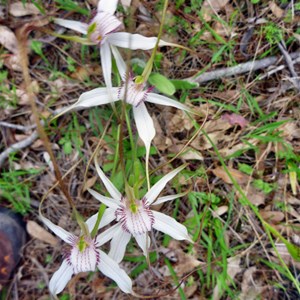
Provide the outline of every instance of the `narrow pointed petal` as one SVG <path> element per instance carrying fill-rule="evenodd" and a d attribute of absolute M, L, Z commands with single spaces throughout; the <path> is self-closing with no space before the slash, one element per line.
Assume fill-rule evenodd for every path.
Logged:
<path fill-rule="evenodd" d="M 89 193 L 98 200 L 102 203 L 111 208 L 115 210 L 118 209 L 119 205 L 120 205 L 120 201 L 117 200 L 117 199 L 106 197 L 91 189 L 88 189 Z"/>
<path fill-rule="evenodd" d="M 154 221 L 153 228 L 171 236 L 172 237 L 177 240 L 187 240 L 193 243 L 193 242 L 189 236 L 186 227 L 178 222 L 173 218 L 162 213 L 156 211 L 152 211 L 155 218 L 155 223 Z"/>
<path fill-rule="evenodd" d="M 166 186 L 167 182 L 174 178 L 179 172 L 185 168 L 185 165 L 183 165 L 175 169 L 166 175 L 162 178 L 148 191 L 144 197 L 146 200 L 146 204 L 148 205 L 152 204 L 165 186 Z"/>
<path fill-rule="evenodd" d="M 120 225 L 117 232 L 116 230 L 114 237 L 113 235 L 113 237 L 111 242 L 110 251 L 108 255 L 115 261 L 119 264 L 122 260 L 125 254 L 126 247 L 130 240 L 132 235 L 129 233 L 123 230 L 123 229 Z"/>
<path fill-rule="evenodd" d="M 64 241 L 69 244 L 71 244 L 72 241 L 74 236 L 73 235 L 62 228 L 54 224 L 49 220 L 40 214 L 40 218 L 45 225 L 56 235 L 62 239 Z"/>
<path fill-rule="evenodd" d="M 157 39 L 156 37 L 146 37 L 142 35 L 138 34 L 133 34 L 125 32 L 114 32 L 116 33 L 112 33 L 107 37 L 110 44 L 119 47 L 134 50 L 138 49 L 145 50 L 149 50 L 154 48 L 156 43 Z M 159 45 L 160 46 L 175 46 L 175 44 L 160 40 Z"/>
<path fill-rule="evenodd" d="M 147 233 L 139 235 L 135 235 L 134 238 L 135 238 L 137 243 L 142 250 L 145 257 L 146 255 L 147 257 L 148 250 L 150 246 L 151 242 L 149 237 Z"/>
<path fill-rule="evenodd" d="M 99 270 L 105 275 L 115 281 L 121 290 L 125 293 L 132 293 L 132 282 L 131 280 L 124 270 L 119 267 L 119 265 L 106 254 L 100 250 L 100 262 L 98 265 Z"/>
<path fill-rule="evenodd" d="M 101 63 L 102 71 L 109 98 L 113 99 L 112 92 L 112 78 L 111 80 L 112 72 L 112 61 L 110 45 L 107 43 L 105 42 L 101 45 L 100 50 Z M 113 101 L 112 99 L 111 102 Z"/>
<path fill-rule="evenodd" d="M 97 88 L 90 91 L 84 93 L 79 97 L 78 101 L 55 116 L 55 118 L 57 118 L 66 113 L 73 110 L 79 110 L 83 108 L 87 108 L 106 104 L 110 103 L 113 101 L 118 101 L 118 88 L 113 88 L 111 91 L 112 96 L 110 97 L 106 88 Z"/>
<path fill-rule="evenodd" d="M 146 156 L 149 157 L 149 155 L 151 143 L 155 135 L 155 130 L 153 121 L 147 110 L 147 109 L 144 103 L 141 103 L 136 107 L 133 106 L 133 112 L 135 121 L 139 136 L 141 138 L 145 145 L 146 149 Z"/>
<path fill-rule="evenodd" d="M 148 93 L 146 102 L 150 102 L 156 104 L 168 106 L 171 106 L 182 110 L 187 111 L 192 113 L 192 110 L 190 108 L 183 104 L 179 102 L 164 96 L 154 93 Z"/>
<path fill-rule="evenodd" d="M 118 0 L 100 0 L 97 8 L 98 12 L 103 11 L 111 14 L 112 15 L 114 14 L 117 8 Z"/>
<path fill-rule="evenodd" d="M 120 76 L 123 80 L 125 79 L 127 67 L 126 64 L 117 48 L 115 46 L 111 45 L 111 50 L 116 61 L 117 66 Z"/>
<path fill-rule="evenodd" d="M 135 50 L 137 49 L 146 50 L 153 49 L 155 45 L 157 38 L 155 37 L 145 37 L 139 34 L 133 34 L 125 32 L 114 32 L 116 33 L 111 33 L 107 38 L 108 42 L 112 45 L 123 48 Z"/>
<path fill-rule="evenodd" d="M 60 293 L 65 287 L 70 280 L 73 274 L 73 269 L 71 265 L 65 260 L 63 260 L 62 264 L 59 269 L 55 272 L 51 279 L 49 283 L 49 289 L 52 295 L 55 295 Z"/>
<path fill-rule="evenodd" d="M 98 163 L 99 162 L 95 162 L 96 169 L 98 174 L 106 188 L 109 193 L 113 199 L 120 201 L 122 197 L 121 193 L 119 192 L 110 180 L 109 180 L 101 169 Z"/>
<path fill-rule="evenodd" d="M 155 201 L 151 204 L 154 205 L 156 205 L 161 204 L 165 202 L 173 200 L 181 197 L 187 194 L 185 193 L 179 193 L 181 194 L 170 195 L 162 197 L 160 197 Z"/>
<path fill-rule="evenodd" d="M 100 246 L 104 244 L 113 238 L 121 225 L 118 223 L 116 223 L 116 224 L 110 227 L 106 230 L 98 235 L 96 239 L 97 246 Z"/>
<path fill-rule="evenodd" d="M 98 229 L 102 228 L 110 223 L 116 218 L 115 215 L 115 209 L 109 208 L 107 208 L 104 213 L 101 219 Z M 87 227 L 88 225 L 89 232 L 92 232 L 97 221 L 98 213 L 97 213 L 92 216 L 86 221 Z"/>
<path fill-rule="evenodd" d="M 88 24 L 82 22 L 70 20 L 67 20 L 59 18 L 54 18 L 54 23 L 55 23 L 63 27 L 74 30 L 75 31 L 79 32 L 83 34 L 87 34 Z"/>

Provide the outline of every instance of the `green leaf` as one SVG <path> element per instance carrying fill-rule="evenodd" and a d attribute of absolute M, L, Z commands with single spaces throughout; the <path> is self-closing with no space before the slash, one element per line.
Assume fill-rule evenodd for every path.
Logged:
<path fill-rule="evenodd" d="M 182 80 L 170 80 L 174 86 L 176 90 L 188 90 L 193 89 L 199 87 L 199 84 L 197 83 L 193 83 L 188 81 Z"/>
<path fill-rule="evenodd" d="M 239 170 L 242 172 L 246 173 L 247 175 L 251 175 L 253 172 L 253 168 L 250 166 L 246 164 L 240 163 L 238 165 Z"/>
<path fill-rule="evenodd" d="M 68 155 L 72 153 L 72 145 L 71 141 L 66 141 L 63 146 L 63 149 L 64 153 Z"/>
<path fill-rule="evenodd" d="M 148 80 L 150 84 L 154 86 L 156 88 L 161 92 L 165 94 L 170 96 L 174 94 L 176 91 L 176 89 L 174 85 L 169 79 L 162 75 L 158 73 L 151 73 Z"/>

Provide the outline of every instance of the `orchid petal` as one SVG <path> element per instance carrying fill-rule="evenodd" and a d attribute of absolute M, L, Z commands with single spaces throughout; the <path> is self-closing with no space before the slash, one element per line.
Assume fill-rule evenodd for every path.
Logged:
<path fill-rule="evenodd" d="M 136 107 L 133 106 L 133 112 L 135 121 L 139 136 L 141 138 L 145 145 L 146 151 L 146 161 L 148 161 L 150 152 L 151 143 L 155 135 L 155 130 L 153 121 L 147 110 L 147 109 L 144 103 L 142 102 Z"/>
<path fill-rule="evenodd" d="M 65 260 L 63 260 L 62 264 L 58 270 L 54 273 L 49 283 L 49 289 L 52 295 L 55 295 L 60 293 L 65 287 L 70 280 L 73 274 L 73 267 Z"/>
<path fill-rule="evenodd" d="M 123 229 L 120 225 L 117 231 L 116 231 L 114 236 L 113 237 L 111 242 L 110 251 L 108 255 L 115 261 L 119 264 L 122 260 L 125 254 L 126 247 L 130 240 L 132 235 L 129 233 L 123 230 Z"/>
<path fill-rule="evenodd" d="M 100 48 L 100 54 L 101 60 L 102 72 L 104 79 L 106 87 L 108 91 L 109 98 L 113 99 L 114 98 L 112 94 L 112 81 L 111 77 L 112 71 L 112 60 L 110 46 L 108 43 L 103 43 Z"/>
<path fill-rule="evenodd" d="M 126 64 L 117 48 L 115 46 L 111 45 L 111 50 L 116 61 L 116 63 L 120 76 L 123 80 L 125 79 L 127 67 Z"/>
<path fill-rule="evenodd" d="M 137 243 L 142 250 L 145 257 L 146 256 L 148 255 L 148 251 L 151 242 L 149 237 L 147 233 L 143 233 L 145 234 L 135 235 L 134 238 L 135 238 Z"/>
<path fill-rule="evenodd" d="M 138 49 L 145 50 L 153 49 L 154 48 L 157 41 L 157 37 L 146 37 L 142 35 L 138 34 L 133 34 L 125 32 L 114 32 L 116 33 L 111 33 L 107 38 L 109 43 L 112 45 L 123 48 L 134 50 Z M 174 44 L 166 42 L 160 39 L 159 46 L 174 46 Z"/>
<path fill-rule="evenodd" d="M 155 46 L 157 38 L 155 37 L 145 37 L 139 34 L 133 34 L 125 32 L 114 32 L 116 33 L 112 33 L 107 37 L 107 41 L 112 45 L 123 48 L 135 50 L 137 49 L 146 50 L 153 49 Z"/>
<path fill-rule="evenodd" d="M 106 276 L 110 278 L 115 281 L 121 290 L 125 293 L 132 293 L 132 282 L 131 280 L 124 270 L 119 267 L 119 265 L 106 254 L 102 251 L 100 249 L 100 263 L 98 263 L 98 267 L 101 272 Z"/>
<path fill-rule="evenodd" d="M 174 178 L 179 172 L 185 168 L 185 165 L 183 165 L 175 169 L 166 175 L 162 178 L 146 193 L 144 197 L 146 200 L 146 204 L 148 205 L 152 204 L 165 186 L 166 186 L 167 182 Z"/>
<path fill-rule="evenodd" d="M 115 218 L 115 209 L 111 208 L 107 208 L 104 213 L 101 219 L 98 229 L 102 228 L 112 222 Z M 93 230 L 97 221 L 98 215 L 98 213 L 96 213 L 87 220 L 86 223 L 90 233 Z"/>
<path fill-rule="evenodd" d="M 119 205 L 120 205 L 120 201 L 117 200 L 117 199 L 106 197 L 91 189 L 88 189 L 89 193 L 95 197 L 98 200 L 102 203 L 111 208 L 115 210 L 118 209 Z"/>
<path fill-rule="evenodd" d="M 98 3 L 97 11 L 99 12 L 102 11 L 109 13 L 112 15 L 114 14 L 117 8 L 118 0 L 100 0 Z"/>
<path fill-rule="evenodd" d="M 98 235 L 96 239 L 96 242 L 98 246 L 100 246 L 104 244 L 108 241 L 112 239 L 114 237 L 120 226 L 119 222 L 118 224 L 117 222 L 116 224 L 110 227 L 106 230 Z"/>
<path fill-rule="evenodd" d="M 70 20 L 67 20 L 59 18 L 54 18 L 54 23 L 55 23 L 63 27 L 74 30 L 75 31 L 79 32 L 83 34 L 87 34 L 88 28 L 88 24 L 82 22 Z"/>
<path fill-rule="evenodd" d="M 191 239 L 188 234 L 187 228 L 183 225 L 178 222 L 173 218 L 162 213 L 156 211 L 152 211 L 155 218 L 155 221 L 153 225 L 153 228 L 166 234 L 167 234 L 177 240 L 187 240 L 193 243 Z"/>
<path fill-rule="evenodd" d="M 186 191 L 185 193 L 176 194 L 174 195 L 170 195 L 158 198 L 155 202 L 152 203 L 152 205 L 156 205 L 161 204 L 165 202 L 173 200 L 181 197 L 185 195 L 186 195 Z"/>
<path fill-rule="evenodd" d="M 55 114 L 55 118 L 57 118 L 62 115 L 72 110 L 79 110 L 79 109 L 92 107 L 106 104 L 110 103 L 113 101 L 118 101 L 118 88 L 113 88 L 111 91 L 112 98 L 110 97 L 106 88 L 97 88 L 90 91 L 83 93 L 79 98 L 77 102 L 72 105 L 56 115 Z"/>
<path fill-rule="evenodd" d="M 74 235 L 68 232 L 59 226 L 56 225 L 51 222 L 51 221 L 40 214 L 40 218 L 47 227 L 54 233 L 64 241 L 69 244 L 71 244 L 72 240 L 74 236 Z"/>
<path fill-rule="evenodd" d="M 98 163 L 96 161 L 95 163 L 96 169 L 98 174 L 101 179 L 107 190 L 111 196 L 111 197 L 117 201 L 120 201 L 122 197 L 121 193 L 119 192 L 110 180 L 109 180 L 101 169 Z"/>
<path fill-rule="evenodd" d="M 179 102 L 164 96 L 157 94 L 153 93 L 149 93 L 148 92 L 146 101 L 149 102 L 156 104 L 168 106 L 171 106 L 185 111 L 192 112 L 192 111 L 190 108 L 183 104 Z"/>

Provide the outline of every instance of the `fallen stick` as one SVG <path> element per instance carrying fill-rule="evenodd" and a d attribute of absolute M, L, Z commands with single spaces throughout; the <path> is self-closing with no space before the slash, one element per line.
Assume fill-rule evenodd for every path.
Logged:
<path fill-rule="evenodd" d="M 1 168 L 7 157 L 13 152 L 18 151 L 27 147 L 33 143 L 38 137 L 38 135 L 37 131 L 34 131 L 31 135 L 23 140 L 12 145 L 5 150 L 0 154 L 0 168 Z"/>
<path fill-rule="evenodd" d="M 38 134 L 36 129 L 32 134 L 23 140 L 12 145 L 5 150 L 1 153 L 0 154 L 0 168 L 1 168 L 5 161 L 9 156 L 11 153 L 19 151 L 31 145 L 38 137 Z M 8 126 L 9 123 L 5 122 L 2 122 L 2 126 L 19 129 L 21 130 L 25 128 L 24 126 L 11 124 Z M 61 108 L 54 111 L 53 112 L 53 116 L 54 116 L 62 112 L 66 108 Z M 77 111 L 85 108 L 83 107 L 79 107 L 75 110 Z M 41 120 L 41 123 L 44 127 L 44 122 L 45 121 Z M 33 125 L 26 128 L 26 129 L 30 128 L 34 126 L 35 128 L 35 125 Z"/>
<path fill-rule="evenodd" d="M 198 75 L 184 79 L 185 80 L 194 83 L 199 83 L 199 84 L 218 79 L 225 77 L 228 77 L 245 73 L 255 71 L 260 69 L 264 69 L 276 63 L 282 59 L 282 57 L 272 56 L 264 59 L 242 63 L 236 66 L 227 68 L 220 69 L 208 72 Z M 298 51 L 290 54 L 290 57 L 294 60 L 300 58 L 300 52 Z"/>

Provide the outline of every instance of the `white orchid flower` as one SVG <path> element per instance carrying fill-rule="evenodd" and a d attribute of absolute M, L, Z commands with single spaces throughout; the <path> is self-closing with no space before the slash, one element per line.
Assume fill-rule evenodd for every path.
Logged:
<path fill-rule="evenodd" d="M 156 37 L 145 37 L 139 34 L 133 34 L 125 32 L 118 32 L 123 26 L 122 22 L 118 20 L 114 14 L 117 8 L 118 0 L 100 0 L 98 3 L 97 12 L 96 16 L 92 19 L 90 23 L 85 23 L 77 21 L 61 19 L 62 18 L 55 18 L 54 21 L 57 24 L 69 29 L 71 29 L 83 34 L 86 34 L 91 42 L 100 46 L 100 52 L 103 75 L 106 87 L 110 90 L 112 88 L 111 73 L 112 68 L 111 53 L 111 46 L 115 46 L 134 50 L 138 49 L 145 50 L 154 49 L 157 39 Z M 162 40 L 159 41 L 159 46 L 175 46 L 175 44 L 166 42 Z"/>
<path fill-rule="evenodd" d="M 187 240 L 193 243 L 188 234 L 186 227 L 179 223 L 173 218 L 155 210 L 151 210 L 151 206 L 160 204 L 167 201 L 173 200 L 184 195 L 182 194 L 171 195 L 157 198 L 160 193 L 167 183 L 179 173 L 185 166 L 182 166 L 170 172 L 157 182 L 145 195 L 142 200 L 130 199 L 122 196 L 121 194 L 105 175 L 96 162 L 96 168 L 99 175 L 107 190 L 112 198 L 106 197 L 91 189 L 88 190 L 95 198 L 106 205 L 110 211 L 111 217 L 115 219 L 117 223 L 98 236 L 97 242 L 101 245 L 111 240 L 111 249 L 108 255 L 118 263 L 123 259 L 125 253 L 126 247 L 132 236 L 134 237 L 137 243 L 143 251 L 143 255 L 147 256 L 148 249 L 150 245 L 150 240 L 148 232 L 155 229 L 169 235 L 175 239 L 180 240 Z"/>
<path fill-rule="evenodd" d="M 126 65 L 124 61 L 116 47 L 110 46 L 116 60 L 117 67 L 121 77 L 124 79 L 123 85 L 120 87 L 114 87 L 109 91 L 105 88 L 97 88 L 84 93 L 79 97 L 78 101 L 60 113 L 59 116 L 69 111 L 92 107 L 106 104 L 120 100 L 132 105 L 133 109 L 133 115 L 139 136 L 145 145 L 146 151 L 146 172 L 148 175 L 147 163 L 149 158 L 151 143 L 156 133 L 153 121 L 146 107 L 145 102 L 174 107 L 186 111 L 193 113 L 191 109 L 185 105 L 168 97 L 152 92 L 152 88 L 147 88 L 145 83 L 137 83 L 131 75 L 126 81 Z"/>
<path fill-rule="evenodd" d="M 41 215 L 40 214 L 41 219 L 48 228 L 50 229 L 59 237 L 71 247 L 65 254 L 65 257 L 59 269 L 55 272 L 50 281 L 49 285 L 49 289 L 52 295 L 59 294 L 65 287 L 73 275 L 82 272 L 92 272 L 98 269 L 106 276 L 114 280 L 122 291 L 126 293 L 133 293 L 132 288 L 132 282 L 124 270 L 121 269 L 118 264 L 102 251 L 98 247 L 97 239 L 100 237 L 91 238 L 91 236 L 86 236 L 82 234 L 78 237 L 58 226 L 54 224 L 49 220 Z M 88 225 L 92 226 L 96 223 L 90 220 Z"/>

